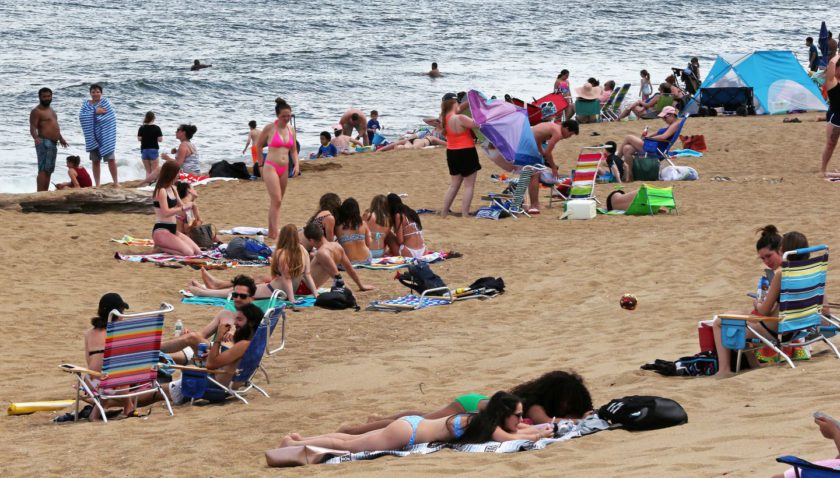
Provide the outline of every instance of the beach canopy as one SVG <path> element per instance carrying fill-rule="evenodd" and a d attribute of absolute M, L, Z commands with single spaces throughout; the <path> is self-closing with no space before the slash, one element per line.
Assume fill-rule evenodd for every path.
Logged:
<path fill-rule="evenodd" d="M 702 85 L 698 97 L 702 104 L 702 88 L 737 87 L 751 87 L 753 91 L 754 105 L 757 114 L 782 114 L 794 110 L 827 111 L 827 105 L 816 85 L 798 61 L 792 51 L 757 51 L 749 54 L 718 56 Z"/>
<path fill-rule="evenodd" d="M 501 100 L 491 100 L 477 90 L 470 90 L 468 94 L 469 107 L 472 117 L 479 127 L 480 132 L 493 144 L 507 161 L 518 166 L 543 164 L 529 121 L 528 114 L 525 109 Z"/>

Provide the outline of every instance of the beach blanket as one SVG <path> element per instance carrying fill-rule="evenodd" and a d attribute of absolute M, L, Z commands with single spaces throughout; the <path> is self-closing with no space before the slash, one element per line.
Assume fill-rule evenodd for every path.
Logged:
<path fill-rule="evenodd" d="M 235 310 L 233 304 L 229 302 L 226 298 L 206 297 L 191 297 L 182 297 L 181 302 L 186 304 L 203 305 L 218 307 L 223 307 L 231 311 Z M 277 304 L 281 303 L 285 304 L 289 307 L 293 306 L 301 308 L 313 307 L 316 299 L 312 296 L 302 296 L 295 302 L 280 300 L 276 301 Z M 271 305 L 271 299 L 259 299 L 252 302 L 265 312 Z"/>
<path fill-rule="evenodd" d="M 124 235 L 121 239 L 111 239 L 111 242 L 132 246 L 138 246 L 153 247 L 154 243 L 152 239 L 136 238 L 132 236 L 128 235 Z"/>
<path fill-rule="evenodd" d="M 609 428 L 609 423 L 593 415 L 576 423 L 572 420 L 564 420 L 558 423 L 558 431 L 555 435 L 556 438 L 542 439 L 537 441 L 517 440 L 502 442 L 491 441 L 479 444 L 423 443 L 399 450 L 387 450 L 341 454 L 327 458 L 321 463 L 336 464 L 354 461 L 369 460 L 385 456 L 396 456 L 400 457 L 415 454 L 425 455 L 445 449 L 450 449 L 457 452 L 474 453 L 510 453 L 533 450 L 540 450 L 552 444 L 595 433 Z"/>
<path fill-rule="evenodd" d="M 371 310 L 395 312 L 399 312 L 405 310 L 417 310 L 435 306 L 448 305 L 453 303 L 448 299 L 437 297 L 427 296 L 421 300 L 420 296 L 411 294 L 393 299 L 378 301 L 373 301 L 368 304 L 366 310 Z"/>
<path fill-rule="evenodd" d="M 231 235 L 261 235 L 268 236 L 268 230 L 267 228 L 240 226 L 229 229 L 218 230 L 218 234 Z"/>
<path fill-rule="evenodd" d="M 698 158 L 703 157 L 703 153 L 690 149 L 681 149 L 677 150 L 673 150 L 668 154 L 672 157 L 694 157 Z"/>
<path fill-rule="evenodd" d="M 114 110 L 108 99 L 103 98 L 96 104 L 92 104 L 87 100 L 83 101 L 79 116 L 80 123 L 85 139 L 85 150 L 89 152 L 97 149 L 102 158 L 114 153 L 116 144 L 116 115 Z M 96 113 L 96 109 L 100 107 L 105 109 L 107 113 L 99 114 Z"/>
<path fill-rule="evenodd" d="M 375 270 L 395 270 L 408 267 L 411 263 L 418 262 L 435 263 L 443 260 L 447 257 L 445 252 L 433 252 L 416 259 L 411 257 L 393 256 L 389 256 L 372 259 L 371 264 L 354 264 L 353 267 L 357 269 L 361 268 Z"/>

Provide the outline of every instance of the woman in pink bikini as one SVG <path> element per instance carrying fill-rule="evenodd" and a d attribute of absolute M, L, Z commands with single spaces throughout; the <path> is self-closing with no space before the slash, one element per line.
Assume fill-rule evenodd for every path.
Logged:
<path fill-rule="evenodd" d="M 265 126 L 262 130 L 257 142 L 257 150 L 268 147 L 267 157 L 261 167 L 263 179 L 270 198 L 269 216 L 268 239 L 272 242 L 277 240 L 279 233 L 279 215 L 283 196 L 284 196 L 288 180 L 289 158 L 291 158 L 294 176 L 299 175 L 299 167 L 294 128 L 290 125 L 291 113 L 291 107 L 281 98 L 277 98 L 275 109 L 277 120 Z"/>

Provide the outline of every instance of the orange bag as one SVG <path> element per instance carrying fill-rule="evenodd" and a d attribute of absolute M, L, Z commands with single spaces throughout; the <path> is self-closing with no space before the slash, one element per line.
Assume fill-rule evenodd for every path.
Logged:
<path fill-rule="evenodd" d="M 695 151 L 702 152 L 707 151 L 707 148 L 704 135 L 695 135 L 689 136 L 683 135 L 679 137 L 683 144 L 683 149 L 691 149 Z"/>

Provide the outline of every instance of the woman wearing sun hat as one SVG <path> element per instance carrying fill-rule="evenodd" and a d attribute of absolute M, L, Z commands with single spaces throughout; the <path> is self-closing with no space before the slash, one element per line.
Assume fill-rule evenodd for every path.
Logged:
<path fill-rule="evenodd" d="M 579 123 L 592 123 L 597 121 L 600 114 L 600 97 L 603 91 L 597 79 L 593 78 L 589 78 L 582 86 L 575 89 L 577 97 L 575 102 L 576 118 Z"/>
<path fill-rule="evenodd" d="M 678 128 L 679 124 L 678 111 L 672 106 L 665 106 L 657 116 L 663 120 L 667 125 L 663 128 L 659 129 L 655 134 L 651 135 L 644 133 L 640 136 L 629 135 L 625 137 L 618 150 L 625 163 L 625 182 L 633 181 L 633 161 L 636 155 L 645 153 L 652 154 L 658 154 L 658 150 L 664 149 Z"/>

